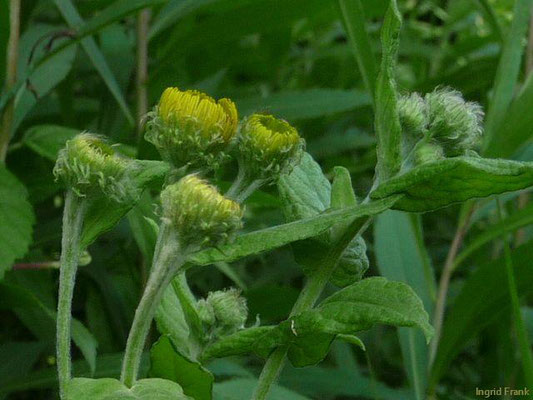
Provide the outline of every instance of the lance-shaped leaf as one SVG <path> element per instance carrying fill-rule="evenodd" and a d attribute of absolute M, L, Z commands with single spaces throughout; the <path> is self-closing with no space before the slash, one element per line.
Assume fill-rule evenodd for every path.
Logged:
<path fill-rule="evenodd" d="M 436 161 L 421 165 L 405 173 L 390 179 L 377 187 L 371 194 L 371 198 L 376 199 L 385 198 L 394 194 L 404 194 L 403 198 L 396 203 L 393 208 L 406 211 L 417 212 L 423 212 L 430 211 L 473 198 L 479 198 L 510 191 L 520 190 L 533 185 L 533 163 L 507 160 L 478 158 L 465 156 Z"/>
<path fill-rule="evenodd" d="M 429 342 L 433 334 L 433 329 L 428 321 L 428 316 L 421 301 L 410 287 L 400 282 L 392 282 L 380 277 L 372 277 L 353 284 L 337 292 L 325 300 L 316 308 L 293 317 L 276 326 L 258 327 L 247 329 L 225 337 L 207 347 L 201 357 L 205 359 L 250 353 L 251 352 L 266 358 L 278 346 L 288 346 L 288 356 L 294 366 L 301 367 L 318 363 L 327 355 L 331 342 L 339 335 L 348 335 L 371 328 L 374 324 L 382 324 L 420 328 Z"/>

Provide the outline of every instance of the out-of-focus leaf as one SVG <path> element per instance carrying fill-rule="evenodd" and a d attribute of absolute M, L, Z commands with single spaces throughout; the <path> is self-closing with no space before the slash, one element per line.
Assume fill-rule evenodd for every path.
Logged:
<path fill-rule="evenodd" d="M 18 285 L 10 284 L 0 284 L 0 308 L 8 309 L 25 308 L 32 308 L 40 311 L 42 315 L 48 318 L 51 324 L 55 324 L 56 318 L 56 312 L 43 303 L 37 296 L 27 289 Z M 81 351 L 84 356 L 93 372 L 95 368 L 96 358 L 96 351 L 98 344 L 96 340 L 83 324 L 79 321 L 73 318 L 72 325 L 72 339 Z"/>
<path fill-rule="evenodd" d="M 87 37 L 81 40 L 81 45 L 108 88 L 117 102 L 120 108 L 131 125 L 133 125 L 133 117 L 115 77 L 112 72 L 104 56 L 93 38 Z M 70 27 L 73 28 L 83 25 L 84 22 L 75 7 L 70 0 L 54 0 L 54 2 L 67 22 Z"/>
<path fill-rule="evenodd" d="M 0 388 L 9 383 L 14 379 L 27 375 L 44 350 L 44 342 L 6 342 L 0 346 L 0 359 L 4 361 L 0 367 Z M 0 389 L 0 394 L 2 393 L 2 389 Z"/>
<path fill-rule="evenodd" d="M 374 234 L 375 251 L 380 274 L 386 278 L 406 283 L 414 290 L 421 299 L 426 310 L 432 311 L 434 307 L 431 295 L 430 289 L 434 282 L 427 279 L 424 266 L 424 260 L 417 243 L 416 235 L 412 221 L 407 214 L 395 211 L 387 211 L 377 217 Z M 428 347 L 422 334 L 416 330 L 400 328 L 398 332 L 405 368 L 415 395 L 416 399 L 424 399 L 427 385 L 428 355 Z"/>
<path fill-rule="evenodd" d="M 360 91 L 352 90 L 330 89 L 309 89 L 302 91 L 280 92 L 264 97 L 245 98 L 236 100 L 240 113 L 245 116 L 255 112 L 267 111 L 279 117 L 291 120 L 322 117 L 336 113 L 348 111 L 359 107 L 371 105 L 371 99 L 368 94 Z"/>
<path fill-rule="evenodd" d="M 38 125 L 32 127 L 25 132 L 23 139 L 23 143 L 38 154 L 52 161 L 56 160 L 59 151 L 64 147 L 66 142 L 81 132 L 79 130 L 56 125 Z"/>
<path fill-rule="evenodd" d="M 26 189 L 20 181 L 3 166 L 0 166 L 0 281 L 3 277 L 5 271 L 11 268 L 14 261 L 18 258 L 24 256 L 27 251 L 32 239 L 32 226 L 34 222 L 33 208 L 28 201 L 28 194 Z"/>
<path fill-rule="evenodd" d="M 43 36 L 62 29 L 61 27 L 47 25 L 35 24 L 21 36 L 20 43 L 20 53 L 19 60 L 18 75 L 22 75 L 29 74 L 27 78 L 27 85 L 22 87 L 17 91 L 17 95 L 15 103 L 14 130 L 18 127 L 25 117 L 35 105 L 39 99 L 43 97 L 64 79 L 71 70 L 76 53 L 76 46 L 70 47 L 58 52 L 34 69 L 28 66 L 28 61 L 35 45 Z M 61 43 L 65 43 L 65 39 L 58 39 L 52 48 L 59 48 Z"/>
<path fill-rule="evenodd" d="M 212 389 L 214 378 L 212 374 L 198 363 L 190 360 L 180 354 L 174 348 L 169 338 L 163 335 L 153 346 L 151 350 L 151 363 L 150 376 L 164 379 L 176 382 L 181 386 L 185 394 L 196 400 L 211 400 L 212 396 Z"/>
<path fill-rule="evenodd" d="M 361 0 L 338 0 L 339 6 L 341 13 L 343 23 L 355 57 L 367 88 L 371 95 L 374 96 L 375 90 L 377 72 L 376 61 L 372 49 L 369 37 L 366 28 L 366 23 L 364 9 Z"/>
<path fill-rule="evenodd" d="M 371 198 L 378 199 L 401 193 L 406 195 L 396 203 L 393 208 L 400 210 L 415 212 L 423 212 L 430 211 L 473 198 L 487 197 L 494 194 L 523 189 L 533 185 L 533 163 L 505 160 L 468 157 L 456 157 L 438 161 L 430 162 L 414 168 L 405 173 L 381 183 L 371 194 Z"/>
<path fill-rule="evenodd" d="M 239 400 L 251 398 L 254 390 L 257 385 L 258 381 L 254 379 L 238 378 L 215 384 L 214 389 L 214 399 L 219 400 Z M 301 395 L 277 385 L 272 385 L 268 398 L 270 400 L 309 400 L 309 398 Z"/>
<path fill-rule="evenodd" d="M 68 383 L 65 393 L 66 400 L 171 400 L 191 400 L 191 398 L 185 395 L 179 385 L 171 381 L 156 378 L 139 380 L 129 389 L 119 381 L 111 378 L 92 379 L 86 378 L 74 378 Z"/>
<path fill-rule="evenodd" d="M 391 0 L 384 20 L 381 33 L 382 51 L 382 60 L 376 86 L 375 103 L 375 127 L 377 142 L 377 156 L 376 175 L 378 182 L 382 182 L 389 178 L 399 171 L 401 163 L 400 145 L 401 135 L 401 129 L 398 111 L 395 72 L 399 43 L 399 35 L 402 22 L 400 13 L 395 0 Z"/>
<path fill-rule="evenodd" d="M 328 211 L 313 217 L 241 235 L 236 238 L 233 243 L 222 246 L 218 249 L 205 250 L 192 255 L 190 261 L 196 264 L 205 265 L 220 261 L 230 262 L 246 256 L 257 254 L 300 240 L 319 235 L 337 223 L 349 219 L 353 220 L 377 214 L 389 208 L 400 198 L 393 196 L 375 202 L 333 211 Z"/>
<path fill-rule="evenodd" d="M 507 280 L 505 269 L 503 265 L 504 260 L 501 258 L 480 266 L 476 271 L 469 276 L 462 287 L 460 292 L 451 305 L 443 326 L 442 334 L 430 377 L 430 389 L 434 387 L 446 371 L 449 365 L 469 341 L 490 324 L 510 312 L 511 308 L 508 286 L 501 283 Z M 520 278 L 516 280 L 518 296 L 522 296 L 531 292 L 533 288 L 533 270 L 530 265 L 533 258 L 533 242 L 528 242 L 511 252 L 515 275 Z"/>
<path fill-rule="evenodd" d="M 514 5 L 513 16 L 513 21 L 510 29 L 507 35 L 497 69 L 493 92 L 492 100 L 490 104 L 485 125 L 485 137 L 484 150 L 490 155 L 498 152 L 489 150 L 494 148 L 496 137 L 502 134 L 498 129 L 506 114 L 513 97 L 515 88 L 519 75 L 523 50 L 524 52 L 523 39 L 526 34 L 531 10 L 531 0 L 517 0 Z M 502 140 L 507 140 L 504 136 Z"/>

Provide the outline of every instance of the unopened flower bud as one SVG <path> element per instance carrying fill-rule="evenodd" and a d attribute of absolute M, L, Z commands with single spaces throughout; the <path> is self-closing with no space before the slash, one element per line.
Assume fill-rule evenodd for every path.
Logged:
<path fill-rule="evenodd" d="M 426 103 L 422 97 L 417 93 L 412 93 L 405 96 L 401 96 L 398 101 L 398 110 L 403 133 L 413 139 L 419 139 L 423 137 L 427 129 L 428 119 Z"/>
<path fill-rule="evenodd" d="M 435 143 L 428 142 L 418 146 L 415 150 L 415 164 L 418 165 L 438 160 L 442 159 L 445 157 L 443 148 L 439 144 Z"/>
<path fill-rule="evenodd" d="M 161 200 L 163 211 L 163 216 L 177 231 L 182 245 L 202 246 L 206 244 L 214 246 L 224 243 L 242 226 L 242 218 L 243 212 L 238 203 L 224 197 L 212 186 L 192 173 L 176 183 L 168 186 L 161 192 Z"/>
<path fill-rule="evenodd" d="M 212 306 L 217 323 L 224 327 L 236 330 L 238 329 L 242 329 L 247 319 L 248 311 L 246 301 L 240 294 L 239 290 L 232 288 L 231 289 L 222 291 L 210 292 L 207 298 L 207 303 Z"/>
<path fill-rule="evenodd" d="M 120 157 L 101 137 L 87 133 L 83 133 L 66 142 L 65 146 L 59 153 L 53 172 L 56 178 L 62 179 L 77 195 L 82 196 L 100 191 L 118 201 L 122 201 L 127 193 L 127 179 L 125 178 L 128 162 L 125 158 Z"/>
<path fill-rule="evenodd" d="M 269 115 L 255 114 L 245 120 L 240 130 L 239 139 L 239 148 L 241 160 L 249 175 L 255 179 L 262 179 L 275 180 L 283 173 L 289 173 L 294 165 L 299 161 L 304 145 L 304 141 L 299 135 L 296 129 L 287 122 Z"/>
<path fill-rule="evenodd" d="M 442 145 L 446 156 L 456 156 L 464 154 L 467 150 L 471 150 L 479 143 L 482 133 L 481 123 L 483 118 L 483 112 L 481 108 L 477 103 L 465 101 L 460 92 L 447 88 L 439 88 L 425 96 L 428 109 L 429 123 L 428 128 L 430 137 Z"/>
<path fill-rule="evenodd" d="M 149 114 L 149 120 L 147 124 L 146 140 L 154 144 L 164 159 L 176 167 L 190 166 L 194 168 L 215 167 L 220 163 L 225 156 L 224 150 L 235 135 L 237 129 L 238 117 L 236 106 L 231 100 L 224 98 L 217 101 L 205 94 L 194 90 L 181 91 L 177 88 L 171 87 L 164 91 L 157 106 L 153 112 Z"/>
<path fill-rule="evenodd" d="M 197 302 L 197 312 L 199 317 L 201 321 L 207 325 L 211 326 L 215 324 L 216 320 L 215 314 L 212 305 L 205 300 L 206 299 L 202 299 Z"/>

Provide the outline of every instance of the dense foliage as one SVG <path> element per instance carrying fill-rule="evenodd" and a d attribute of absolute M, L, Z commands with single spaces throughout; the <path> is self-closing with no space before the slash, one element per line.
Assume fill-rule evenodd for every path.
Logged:
<path fill-rule="evenodd" d="M 533 310 L 530 306 L 533 285 L 533 207 L 529 199 L 533 180 L 533 4 L 530 0 L 112 0 L 0 0 L 0 160 L 0 399 L 130 399 L 376 399 L 474 399 L 481 389 L 533 387 Z"/>

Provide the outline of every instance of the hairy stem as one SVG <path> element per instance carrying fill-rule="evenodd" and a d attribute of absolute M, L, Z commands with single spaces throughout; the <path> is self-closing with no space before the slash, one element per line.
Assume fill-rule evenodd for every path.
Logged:
<path fill-rule="evenodd" d="M 252 193 L 258 189 L 265 183 L 265 179 L 254 179 L 250 178 L 246 172 L 246 168 L 239 162 L 239 169 L 238 174 L 235 180 L 231 186 L 225 194 L 225 196 L 237 202 L 242 204 Z"/>
<path fill-rule="evenodd" d="M 163 222 L 160 229 L 151 273 L 142 297 L 136 311 L 130 332 L 128 338 L 122 366 L 121 379 L 124 384 L 129 387 L 133 386 L 137 378 L 142 354 L 147 336 L 155 313 L 165 290 L 179 269 L 184 263 L 185 259 L 185 255 L 180 247 L 176 232 L 167 223 Z"/>
<path fill-rule="evenodd" d="M 9 92 L 16 82 L 18 55 L 20 28 L 20 16 L 21 0 L 10 0 L 9 18 L 10 20 L 10 30 L 6 58 L 6 73 L 5 84 L 6 92 Z M 7 104 L 3 114 L 0 135 L 0 162 L 4 162 L 6 157 L 9 142 L 11 138 L 11 134 L 14 112 L 14 97 Z"/>
<path fill-rule="evenodd" d="M 297 315 L 304 311 L 312 308 L 320 296 L 329 280 L 330 276 L 349 243 L 356 237 L 364 232 L 369 224 L 370 218 L 363 220 L 357 220 L 352 222 L 347 228 L 342 236 L 320 263 L 321 266 L 307 281 L 297 300 L 292 309 L 289 317 Z M 252 400 L 264 400 L 268 395 L 271 385 L 275 383 L 284 365 L 286 356 L 288 349 L 285 345 L 276 349 L 268 358 L 259 377 L 258 384 L 252 396 Z"/>
<path fill-rule="evenodd" d="M 65 388 L 71 377 L 71 359 L 70 355 L 71 345 L 71 313 L 72 301 L 79 256 L 80 252 L 79 245 L 80 239 L 86 207 L 87 200 L 79 197 L 73 192 L 69 190 L 66 196 L 63 216 L 62 249 L 60 263 L 59 292 L 58 297 L 57 326 L 56 334 L 57 336 L 57 360 L 60 395 L 63 399 Z"/>

